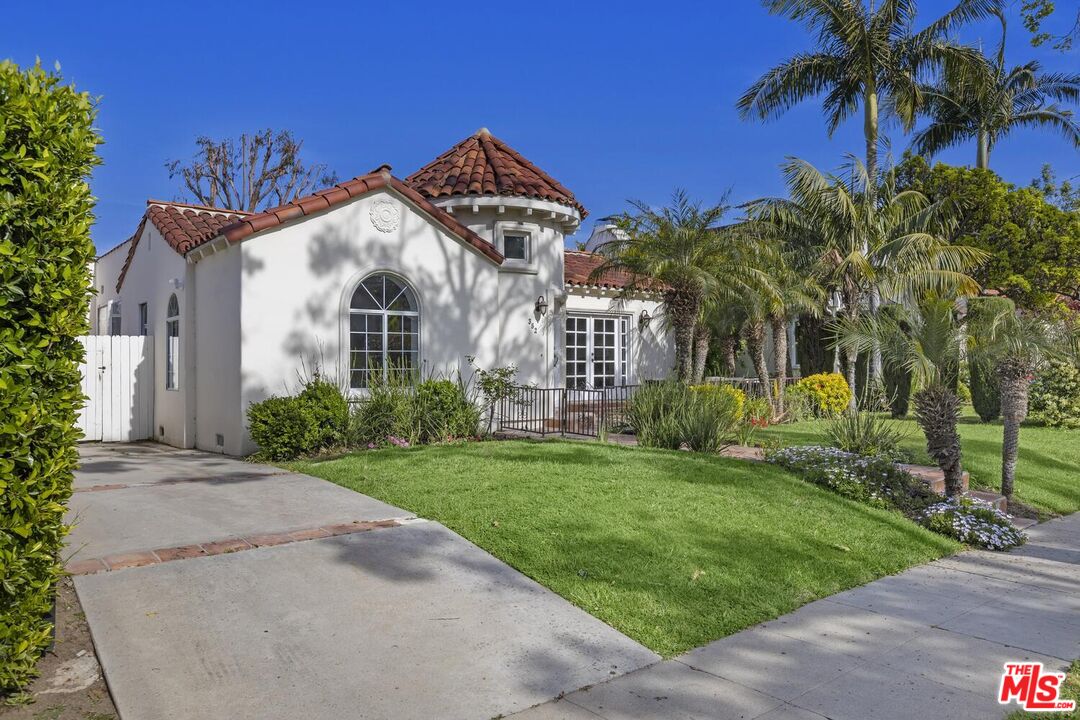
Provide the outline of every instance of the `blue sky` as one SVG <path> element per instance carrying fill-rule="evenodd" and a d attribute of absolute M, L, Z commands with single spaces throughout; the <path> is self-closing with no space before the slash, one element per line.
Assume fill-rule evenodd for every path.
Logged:
<path fill-rule="evenodd" d="M 677 185 L 701 200 L 714 201 L 730 188 L 733 201 L 781 192 L 778 164 L 793 154 L 824 168 L 836 167 L 846 152 L 862 153 L 861 123 L 853 121 L 828 139 L 818 106 L 811 102 L 768 124 L 740 121 L 733 106 L 738 96 L 766 69 L 812 42 L 793 22 L 769 16 L 756 1 L 587 3 L 189 2 L 171 4 L 102 2 L 92 12 L 85 2 L 11 3 L 0 28 L 0 55 L 22 63 L 60 61 L 65 76 L 101 99 L 99 126 L 106 140 L 92 186 L 99 200 L 93 237 L 102 252 L 132 234 L 148 198 L 182 199 L 180 183 L 167 177 L 165 160 L 190 157 L 196 135 L 230 136 L 261 127 L 288 128 L 304 139 L 307 159 L 327 163 L 344 179 L 389 162 L 401 178 L 484 125 L 573 190 L 591 213 L 577 238 L 585 237 L 594 219 L 624 209 L 627 197 L 662 204 Z M 1022 130 L 998 147 L 990 165 L 1008 180 L 1026 185 L 1048 161 L 1063 178 L 1080 174 L 1080 155 L 1056 135 Z M 1039 59 L 1047 70 L 1076 70 L 1080 55 L 1031 48 L 1011 0 L 1009 62 Z M 997 26 L 988 22 L 965 32 L 965 39 L 996 44 Z M 952 3 L 922 0 L 919 13 L 925 23 Z M 974 147 L 964 147 L 939 158 L 957 164 L 973 163 Z M 893 128 L 892 149 L 898 157 L 908 141 Z"/>

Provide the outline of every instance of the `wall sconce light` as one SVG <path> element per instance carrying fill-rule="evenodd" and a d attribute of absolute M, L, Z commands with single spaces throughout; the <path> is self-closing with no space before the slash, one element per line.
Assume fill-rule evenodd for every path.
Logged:
<path fill-rule="evenodd" d="M 548 303 L 545 297 L 542 295 L 537 298 L 535 305 L 535 311 L 539 316 L 543 317 L 547 313 L 548 307 Z"/>
<path fill-rule="evenodd" d="M 647 327 L 652 319 L 652 316 L 648 313 L 647 309 L 643 309 L 641 313 L 639 319 L 639 326 L 643 329 Z"/>

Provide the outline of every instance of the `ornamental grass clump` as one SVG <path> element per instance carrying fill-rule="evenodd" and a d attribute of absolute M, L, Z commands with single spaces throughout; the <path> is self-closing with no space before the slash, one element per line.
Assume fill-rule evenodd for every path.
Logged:
<path fill-rule="evenodd" d="M 931 530 L 940 534 L 952 537 L 963 543 L 991 550 L 1004 550 L 1023 544 L 1026 540 L 1025 534 L 1011 523 L 1009 516 L 984 501 L 969 497 L 957 497 L 933 504 L 924 510 L 919 519 L 921 524 Z"/>

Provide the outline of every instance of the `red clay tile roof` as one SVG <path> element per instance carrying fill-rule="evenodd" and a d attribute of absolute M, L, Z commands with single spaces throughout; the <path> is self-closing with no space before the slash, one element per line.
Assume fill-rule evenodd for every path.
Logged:
<path fill-rule="evenodd" d="M 603 263 L 604 259 L 602 255 L 584 251 L 564 250 L 564 280 L 565 284 L 598 287 L 609 289 L 621 289 L 630 285 L 633 279 L 631 274 L 617 270 L 610 270 L 595 278 L 591 277 L 593 272 Z"/>
<path fill-rule="evenodd" d="M 338 184 L 332 187 L 264 212 L 244 217 L 221 229 L 220 233 L 231 243 L 239 242 L 253 234 L 282 224 L 296 218 L 320 212 L 364 194 L 380 188 L 387 188 L 398 193 L 445 228 L 498 264 L 503 263 L 503 256 L 494 246 L 469 229 L 444 210 L 436 206 L 418 192 L 390 174 L 388 166 L 382 166 L 375 171 Z"/>
<path fill-rule="evenodd" d="M 250 215 L 246 212 L 173 203 L 162 203 L 158 201 L 148 201 L 147 216 L 173 249 L 182 254 L 211 240 L 221 234 L 222 229 Z"/>
<path fill-rule="evenodd" d="M 131 263 L 147 220 L 155 226 L 169 245 L 181 255 L 219 235 L 222 228 L 247 215 L 247 212 L 184 203 L 154 200 L 147 200 L 148 208 L 133 237 L 125 262 L 118 279 L 116 288 L 119 292 Z"/>
<path fill-rule="evenodd" d="M 531 197 L 570 206 L 578 210 L 583 219 L 588 213 L 571 192 L 547 174 L 485 129 L 481 130 L 454 146 L 430 163 L 406 178 L 404 182 L 428 198 L 493 195 Z"/>
<path fill-rule="evenodd" d="M 256 233 L 282 224 L 296 218 L 312 215 L 379 188 L 388 188 L 399 194 L 450 232 L 481 252 L 496 264 L 503 263 L 503 256 L 495 247 L 399 179 L 390 175 L 389 166 L 384 165 L 374 171 L 277 207 L 258 213 L 253 213 L 188 204 L 148 200 L 148 208 L 134 236 L 116 286 L 118 293 L 131 263 L 146 221 L 150 220 L 173 249 L 182 255 L 220 236 L 224 236 L 229 243 L 239 242 Z"/>

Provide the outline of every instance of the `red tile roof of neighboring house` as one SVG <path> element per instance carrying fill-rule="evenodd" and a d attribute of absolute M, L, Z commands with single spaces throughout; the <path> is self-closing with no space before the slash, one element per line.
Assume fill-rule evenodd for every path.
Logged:
<path fill-rule="evenodd" d="M 485 128 L 454 146 L 430 163 L 406 178 L 405 182 L 425 196 L 430 198 L 491 195 L 530 197 L 570 206 L 578 210 L 583 219 L 588 213 L 570 191 L 505 143 L 494 136 Z"/>
<path fill-rule="evenodd" d="M 590 286 L 611 289 L 622 289 L 632 284 L 633 276 L 629 273 L 619 270 L 608 270 L 596 278 L 592 278 L 592 273 L 599 268 L 605 259 L 602 255 L 585 251 L 568 250 L 564 251 L 564 282 L 573 285 Z"/>

